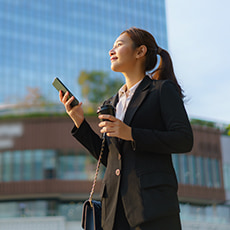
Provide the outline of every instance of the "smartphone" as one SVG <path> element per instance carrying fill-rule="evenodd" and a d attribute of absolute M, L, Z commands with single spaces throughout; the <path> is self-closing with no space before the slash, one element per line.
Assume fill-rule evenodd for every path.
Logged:
<path fill-rule="evenodd" d="M 56 77 L 53 81 L 53 83 L 52 83 L 55 88 L 59 91 L 61 90 L 63 94 L 64 95 L 68 90 L 69 94 L 68 99 L 72 97 L 73 95 L 66 86 L 62 83 L 60 79 Z M 73 107 L 79 104 L 79 102 L 74 96 L 74 99 L 72 103 L 70 105 Z"/>

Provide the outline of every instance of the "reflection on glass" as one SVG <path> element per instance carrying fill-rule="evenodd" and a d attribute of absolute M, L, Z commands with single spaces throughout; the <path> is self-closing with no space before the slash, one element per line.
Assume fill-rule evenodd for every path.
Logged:
<path fill-rule="evenodd" d="M 34 180 L 42 180 L 44 178 L 43 173 L 43 157 L 44 155 L 42 150 L 35 150 L 34 153 Z"/>
<path fill-rule="evenodd" d="M 202 174 L 201 167 L 202 169 L 201 161 L 201 157 L 197 157 L 195 158 L 196 160 L 196 167 L 195 171 L 196 177 L 197 185 L 200 185 L 201 187 L 202 183 L 202 177 L 201 172 Z"/>
<path fill-rule="evenodd" d="M 18 213 L 17 202 L 0 202 L 0 218 L 18 217 Z"/>
<path fill-rule="evenodd" d="M 56 160 L 57 162 L 56 156 L 56 152 L 53 150 L 47 150 L 44 157 L 45 157 L 44 162 L 44 175 L 45 179 L 49 179 L 56 178 Z"/>
<path fill-rule="evenodd" d="M 28 150 L 27 149 L 24 153 L 23 160 L 23 180 L 26 181 L 31 180 L 33 177 L 33 166 L 32 155 L 32 151 Z"/>
<path fill-rule="evenodd" d="M 230 191 L 230 178 L 229 180 L 230 176 L 230 164 L 224 163 L 223 168 L 224 180 L 224 184 L 225 188 L 229 193 Z"/>
<path fill-rule="evenodd" d="M 69 221 L 80 221 L 82 216 L 82 202 L 76 202 L 78 203 L 72 202 L 68 203 L 65 203 L 59 204 L 58 213 L 61 216 L 65 216 L 68 222 Z"/>
<path fill-rule="evenodd" d="M 92 180 L 95 173 L 96 165 L 96 160 L 91 156 L 78 154 L 80 155 L 59 155 L 58 160 L 58 177 L 59 179 L 68 180 Z M 98 178 L 101 178 L 101 173 L 100 173 Z"/>
<path fill-rule="evenodd" d="M 20 151 L 16 151 L 14 152 L 13 153 L 13 180 L 16 181 L 21 181 L 22 179 L 22 168 L 21 170 L 22 164 L 22 152 Z"/>
<path fill-rule="evenodd" d="M 183 180 L 181 180 L 183 184 L 189 184 L 189 177 L 188 164 L 188 160 L 187 155 L 183 154 L 181 155 L 180 156 L 180 165 L 182 170 L 181 171 L 181 179 Z"/>
<path fill-rule="evenodd" d="M 220 170 L 219 161 L 218 159 L 212 159 L 213 176 L 214 178 L 214 187 L 216 188 L 220 188 L 221 186 Z"/>
<path fill-rule="evenodd" d="M 196 165 L 195 156 L 191 155 L 188 156 L 189 166 L 189 180 L 190 184 L 194 185 L 197 184 L 196 169 Z"/>
<path fill-rule="evenodd" d="M 3 165 L 2 158 L 3 154 L 1 152 L 0 155 L 0 182 L 4 179 L 2 178 L 3 176 Z"/>
<path fill-rule="evenodd" d="M 219 205 L 194 205 L 190 204 L 180 203 L 181 215 L 181 216 L 182 221 L 192 221 L 193 223 L 197 222 L 208 223 L 215 223 L 230 224 L 230 208 L 229 206 Z"/>
<path fill-rule="evenodd" d="M 10 182 L 8 181 L 12 181 L 12 153 L 8 151 L 6 152 L 4 152 L 3 155 L 3 181 Z"/>
<path fill-rule="evenodd" d="M 172 154 L 173 165 L 174 165 L 175 170 L 177 178 L 179 183 L 181 182 L 180 173 L 179 168 L 180 170 L 179 159 L 179 155 L 175 154 Z"/>

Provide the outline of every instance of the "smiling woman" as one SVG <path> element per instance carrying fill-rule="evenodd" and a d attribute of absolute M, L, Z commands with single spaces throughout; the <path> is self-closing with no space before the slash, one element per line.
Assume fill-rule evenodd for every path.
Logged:
<path fill-rule="evenodd" d="M 101 161 L 106 167 L 101 193 L 102 207 L 102 229 L 107 230 L 148 230 L 152 229 L 171 230 L 181 230 L 179 211 L 179 205 L 177 195 L 178 184 L 173 166 L 171 153 L 182 153 L 189 152 L 193 145 L 193 133 L 183 103 L 183 95 L 182 90 L 177 81 L 174 73 L 171 59 L 167 51 L 158 46 L 153 36 L 147 31 L 133 27 L 120 34 L 109 53 L 111 62 L 111 69 L 116 72 L 120 72 L 124 75 L 126 83 L 121 87 L 116 95 L 105 101 L 103 105 L 112 105 L 117 108 L 115 116 L 104 114 L 99 115 L 101 132 L 105 140 L 105 146 Z M 71 134 L 82 144 L 86 147 L 95 158 L 99 158 L 102 139 L 94 132 L 85 119 L 82 104 L 72 107 L 70 105 L 74 98 L 68 99 L 68 91 L 64 96 L 60 91 L 60 99 L 75 125 Z M 157 57 L 160 57 L 160 62 L 157 68 Z"/>
<path fill-rule="evenodd" d="M 111 63 L 111 68 L 113 71 L 120 72 L 124 72 L 130 71 L 134 72 L 136 71 L 132 68 L 137 65 L 137 59 L 136 52 L 138 52 L 134 49 L 133 48 L 133 43 L 130 37 L 126 34 L 121 34 L 123 35 L 120 35 L 114 44 L 113 49 L 109 52 Z"/>

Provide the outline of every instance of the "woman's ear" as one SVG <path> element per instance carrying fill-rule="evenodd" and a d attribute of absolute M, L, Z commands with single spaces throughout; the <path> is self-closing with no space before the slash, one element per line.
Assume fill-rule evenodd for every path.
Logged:
<path fill-rule="evenodd" d="M 142 45 L 138 47 L 137 50 L 136 58 L 140 58 L 145 56 L 147 52 L 147 47 L 144 45 Z"/>

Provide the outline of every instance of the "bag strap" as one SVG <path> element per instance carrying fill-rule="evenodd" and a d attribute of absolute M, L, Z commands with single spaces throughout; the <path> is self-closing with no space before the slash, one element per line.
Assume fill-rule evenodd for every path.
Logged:
<path fill-rule="evenodd" d="M 96 181 L 98 176 L 101 160 L 104 149 L 105 143 L 105 136 L 103 136 L 103 137 L 100 153 L 99 158 L 98 158 L 96 170 L 94 178 L 93 183 L 90 194 L 89 199 L 90 206 L 93 207 L 92 200 L 92 199 L 94 192 L 96 184 Z"/>

